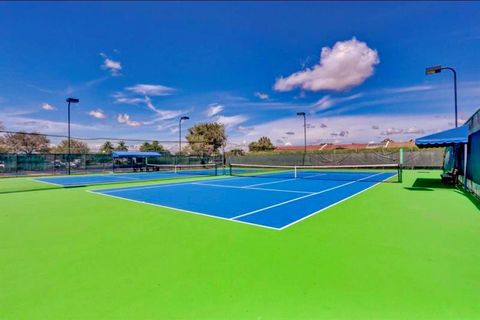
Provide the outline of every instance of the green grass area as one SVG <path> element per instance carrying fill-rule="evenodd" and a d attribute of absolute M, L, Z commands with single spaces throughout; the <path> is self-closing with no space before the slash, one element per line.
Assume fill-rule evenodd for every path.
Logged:
<path fill-rule="evenodd" d="M 403 319 L 422 318 L 480 318 L 480 204 L 458 190 L 446 188 L 437 182 L 439 171 L 404 171 L 404 184 L 382 184 L 282 231 L 277 231 L 125 201 L 86 192 L 95 187 L 0 193 L 0 319 L 226 319 L 399 318 Z M 0 183 L 22 183 L 27 178 L 3 179 Z"/>

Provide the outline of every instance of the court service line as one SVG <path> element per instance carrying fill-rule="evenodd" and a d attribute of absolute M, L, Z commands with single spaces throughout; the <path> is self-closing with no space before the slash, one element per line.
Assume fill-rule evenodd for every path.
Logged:
<path fill-rule="evenodd" d="M 337 189 L 369 178 L 380 175 L 385 173 L 381 172 L 367 177 L 346 183 L 330 188 L 317 192 L 289 200 L 269 206 L 252 211 L 233 217 L 230 219 L 234 220 L 260 212 L 268 210 L 277 207 L 293 202 L 317 195 Z"/>
<path fill-rule="evenodd" d="M 207 186 L 224 188 L 241 189 L 251 190 L 270 191 L 278 192 L 295 193 L 308 194 L 312 194 L 313 192 L 302 191 L 290 190 L 280 189 L 262 188 L 239 186 L 224 185 L 205 183 L 192 183 L 195 185 Z"/>
<path fill-rule="evenodd" d="M 326 173 L 322 173 L 320 174 L 310 175 L 303 178 L 306 179 L 311 178 L 319 176 L 326 175 Z"/>
<path fill-rule="evenodd" d="M 255 184 L 244 186 L 242 186 L 242 188 L 246 188 L 259 186 L 273 184 L 289 181 L 294 180 L 296 180 L 296 178 L 290 178 L 288 179 L 283 179 L 278 181 L 262 183 Z"/>

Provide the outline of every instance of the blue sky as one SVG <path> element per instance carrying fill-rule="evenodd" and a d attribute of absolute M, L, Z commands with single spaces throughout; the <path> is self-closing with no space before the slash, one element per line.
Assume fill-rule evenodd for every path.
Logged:
<path fill-rule="evenodd" d="M 219 121 L 226 125 L 230 146 L 239 146 L 267 134 L 276 145 L 302 144 L 302 120 L 295 115 L 298 111 L 308 112 L 308 143 L 337 142 L 341 143 L 379 141 L 385 138 L 405 140 L 451 127 L 453 123 L 452 75 L 447 72 L 428 77 L 423 74 L 426 66 L 440 64 L 456 67 L 459 78 L 459 113 L 462 122 L 480 106 L 480 65 L 477 60 L 480 49 L 480 3 L 418 2 L 407 3 L 355 2 L 331 3 L 327 2 L 201 3 L 122 2 L 88 3 L 73 2 L 55 3 L 0 2 L 0 120 L 8 130 L 36 130 L 43 133 L 66 134 L 66 96 L 74 96 L 82 101 L 72 109 L 72 135 L 84 137 L 105 136 L 148 139 L 173 140 L 178 136 L 178 116 L 187 115 L 191 118 L 184 126 L 206 121 Z"/>

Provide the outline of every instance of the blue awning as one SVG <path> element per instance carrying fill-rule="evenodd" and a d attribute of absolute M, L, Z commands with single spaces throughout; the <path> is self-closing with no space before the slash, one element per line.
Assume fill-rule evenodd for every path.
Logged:
<path fill-rule="evenodd" d="M 119 151 L 116 151 L 112 152 L 112 157 L 115 158 L 133 158 L 152 157 L 156 157 L 161 156 L 160 153 L 156 152 L 137 152 Z"/>
<path fill-rule="evenodd" d="M 459 127 L 440 132 L 430 135 L 419 138 L 415 141 L 416 145 L 421 148 L 432 147 L 441 147 L 452 146 L 458 144 L 464 144 L 468 142 L 468 127 L 465 125 Z"/>

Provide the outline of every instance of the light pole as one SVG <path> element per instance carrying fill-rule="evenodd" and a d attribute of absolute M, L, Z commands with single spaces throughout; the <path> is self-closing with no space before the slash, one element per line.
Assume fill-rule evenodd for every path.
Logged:
<path fill-rule="evenodd" d="M 181 131 L 182 133 L 181 126 L 182 120 L 187 120 L 191 119 L 187 116 L 182 116 L 179 120 L 179 154 L 180 156 L 182 151 L 181 146 Z"/>
<path fill-rule="evenodd" d="M 306 113 L 304 112 L 299 112 L 298 111 L 297 116 L 303 116 L 304 124 L 304 153 L 303 157 L 302 164 L 305 165 L 305 159 L 307 148 L 306 131 Z"/>
<path fill-rule="evenodd" d="M 451 67 L 443 67 L 440 65 L 435 66 L 429 67 L 425 69 L 425 74 L 428 75 L 439 73 L 443 70 L 449 70 L 453 72 L 454 80 L 454 93 L 455 113 L 455 127 L 458 127 L 458 119 L 457 98 L 457 75 L 455 69 Z"/>
<path fill-rule="evenodd" d="M 70 161 L 71 155 L 70 157 L 71 151 L 71 146 L 70 139 L 71 141 L 70 134 L 70 107 L 71 103 L 79 103 L 79 99 L 73 98 L 67 98 L 66 101 L 68 104 L 68 152 L 67 159 L 68 167 L 67 165 L 68 175 L 70 175 L 71 171 L 71 166 Z"/>

